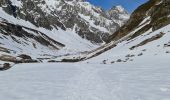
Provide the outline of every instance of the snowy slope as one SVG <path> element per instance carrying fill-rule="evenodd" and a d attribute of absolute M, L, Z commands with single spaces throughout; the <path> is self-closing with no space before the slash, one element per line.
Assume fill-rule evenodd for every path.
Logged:
<path fill-rule="evenodd" d="M 169 11 L 170 7 L 169 5 L 170 1 L 168 0 L 149 0 L 149 1 L 142 5 L 137 8 L 132 14 L 130 18 L 127 23 L 111 36 L 110 39 L 111 42 L 103 46 L 88 53 L 86 56 L 87 59 L 92 57 L 99 56 L 91 60 L 93 60 L 88 62 L 96 62 L 113 64 L 114 63 L 124 63 L 133 61 L 136 62 L 145 61 L 145 59 L 148 64 L 152 60 L 158 61 L 163 60 L 168 60 L 166 59 L 170 57 L 169 55 L 170 51 L 170 44 L 169 46 L 170 40 L 169 41 L 170 35 L 169 36 L 170 31 L 170 24 Z M 107 52 L 105 51 L 110 50 Z M 97 55 L 101 54 L 100 56 Z"/>
<path fill-rule="evenodd" d="M 8 20 L 6 21 L 14 24 L 19 25 L 33 29 L 37 30 L 47 35 L 51 38 L 60 42 L 61 43 L 65 44 L 67 46 L 73 46 L 72 48 L 73 50 L 73 48 L 77 49 L 79 49 L 75 47 L 78 47 L 74 45 L 81 45 L 82 48 L 84 44 L 85 47 L 82 49 L 84 49 L 90 45 L 91 47 L 92 45 L 93 44 L 87 41 L 88 40 L 83 39 L 77 35 L 74 31 L 69 30 L 65 31 L 61 29 L 58 30 L 54 28 L 53 30 L 49 30 L 41 27 L 37 27 L 31 23 L 27 21 L 21 19 L 17 19 L 12 16 L 11 16 L 7 14 L 1 9 L 0 8 L 1 15 L 0 13 L 0 18 L 2 18 L 6 20 Z"/>
<path fill-rule="evenodd" d="M 14 36 L 16 39 L 22 42 L 22 44 L 20 44 L 13 40 L 10 36 L 4 35 L 1 32 L 0 35 L 0 46 L 11 50 L 12 52 L 11 53 L 15 55 L 20 54 L 26 54 L 34 56 L 34 57 L 39 56 L 45 54 L 58 56 L 56 55 L 62 55 L 61 53 L 65 54 L 69 53 L 73 53 L 83 51 L 89 50 L 93 48 L 97 47 L 88 41 L 84 39 L 83 39 L 77 34 L 73 31 L 69 30 L 65 31 L 61 29 L 58 29 L 58 30 L 54 28 L 53 30 L 49 30 L 41 27 L 37 27 L 31 23 L 27 21 L 21 19 L 15 18 L 14 17 L 9 15 L 6 13 L 0 8 L 0 17 L 2 25 L 5 22 L 10 23 L 15 25 L 19 25 L 22 27 L 26 27 L 22 29 L 27 32 L 36 36 L 38 36 L 38 34 L 31 30 L 34 30 L 41 32 L 46 35 L 50 38 L 59 42 L 65 45 L 65 48 L 62 49 L 62 51 L 56 52 L 57 51 L 49 47 L 43 46 L 35 40 L 31 39 L 29 39 L 25 40 L 25 39 L 20 37 Z M 37 45 L 36 48 L 32 45 L 35 44 Z M 1 29 L 2 31 L 3 31 L 3 29 Z M 60 49 L 62 48 L 60 47 L 59 47 Z M 27 29 L 32 29 L 30 30 Z M 4 32 L 5 30 L 4 28 Z"/>
<path fill-rule="evenodd" d="M 154 32 L 152 28 L 149 29 L 145 32 L 138 36 L 134 38 L 132 38 L 132 36 L 145 27 L 149 24 L 150 24 L 151 21 L 150 17 L 146 17 L 136 28 L 127 35 L 123 37 L 116 41 L 113 41 L 109 43 L 105 44 L 100 47 L 90 51 L 81 53 L 76 55 L 70 55 L 63 57 L 59 58 L 55 58 L 53 59 L 60 60 L 72 61 L 76 61 L 89 60 L 85 62 L 98 63 L 106 63 L 111 64 L 115 63 L 130 62 L 139 59 L 138 61 L 140 61 L 142 60 L 153 56 L 157 58 L 164 58 L 164 56 L 170 57 L 169 56 L 170 50 L 169 46 L 170 40 L 169 41 L 170 34 L 169 36 L 170 30 L 170 25 L 168 25 L 155 31 Z"/>
<path fill-rule="evenodd" d="M 151 63 L 153 61 L 165 61 L 170 58 L 170 39 L 169 41 L 170 35 L 170 25 L 166 26 L 165 27 L 153 32 L 152 31 L 151 29 L 146 32 L 143 34 L 131 40 L 126 39 L 126 40 L 121 42 L 117 44 L 117 46 L 106 52 L 100 55 L 99 56 L 89 60 L 90 62 L 97 63 L 110 63 L 108 64 L 115 63 L 124 63 L 133 61 L 135 62 L 139 62 L 144 61 L 147 63 Z M 161 35 L 162 33 L 162 37 L 158 37 L 157 36 Z M 158 39 L 154 38 L 155 37 L 157 37 L 157 38 Z"/>

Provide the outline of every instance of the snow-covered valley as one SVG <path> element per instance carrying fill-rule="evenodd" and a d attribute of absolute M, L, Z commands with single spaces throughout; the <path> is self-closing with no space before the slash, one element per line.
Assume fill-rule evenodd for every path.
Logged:
<path fill-rule="evenodd" d="M 0 73 L 0 85 L 1 89 L 0 94 L 0 98 L 7 100 L 47 100 L 45 99 L 54 100 L 170 100 L 170 72 L 169 61 L 170 57 L 169 38 L 169 25 L 154 32 L 149 31 L 142 35 L 130 41 L 126 41 L 120 42 L 117 46 L 102 54 L 96 57 L 89 59 L 85 61 L 74 63 L 50 63 L 28 64 L 18 64 L 14 66 L 10 69 L 6 71 Z M 156 35 L 162 33 L 167 33 L 157 40 L 153 40 L 144 45 L 130 49 L 132 47 Z"/>
<path fill-rule="evenodd" d="M 4 0 L 0 2 L 0 83 L 0 100 L 66 100 L 170 100 L 170 26 L 170 14 L 170 0 L 151 0 L 140 6 L 131 14 L 130 19 L 128 12 L 121 6 L 113 6 L 110 10 L 106 11 L 99 7 L 94 6 L 85 0 Z"/>
<path fill-rule="evenodd" d="M 169 61 L 165 61 L 155 62 L 155 61 L 148 63 L 142 62 L 144 64 L 131 62 L 132 63 L 126 63 L 110 65 L 98 64 L 88 64 L 84 62 L 78 63 L 54 63 L 48 64 L 50 63 L 36 64 L 22 64 L 16 65 L 11 69 L 4 72 L 0 72 L 0 85 L 1 89 L 0 94 L 0 98 L 4 100 L 48 100 L 46 99 L 53 100 L 170 100 L 170 72 Z"/>

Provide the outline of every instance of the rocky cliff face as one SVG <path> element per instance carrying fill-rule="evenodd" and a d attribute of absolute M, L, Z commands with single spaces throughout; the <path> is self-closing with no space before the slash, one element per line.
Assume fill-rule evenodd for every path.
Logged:
<path fill-rule="evenodd" d="M 110 33 L 113 33 L 125 23 L 128 19 L 129 15 L 126 11 L 126 10 L 119 6 L 113 8 L 107 12 L 98 7 L 95 7 L 85 0 L 4 0 L 0 2 L 0 7 L 7 13 L 15 17 L 16 18 L 25 20 L 30 22 L 36 26 L 45 28 L 49 30 L 55 29 L 70 30 L 74 31 L 82 37 L 94 43 L 101 43 L 107 40 L 110 35 Z"/>
<path fill-rule="evenodd" d="M 136 31 L 135 32 L 131 37 L 132 38 L 133 38 L 142 34 L 150 29 L 153 31 L 154 31 L 169 24 L 170 24 L 170 1 L 168 0 L 149 0 L 148 2 L 142 5 L 135 10 L 132 14 L 130 18 L 126 24 L 112 35 L 110 38 L 110 41 L 115 40 L 117 40 L 125 36 L 131 32 L 133 32 L 133 30 L 137 29 L 137 28 L 142 26 L 142 28 Z"/>

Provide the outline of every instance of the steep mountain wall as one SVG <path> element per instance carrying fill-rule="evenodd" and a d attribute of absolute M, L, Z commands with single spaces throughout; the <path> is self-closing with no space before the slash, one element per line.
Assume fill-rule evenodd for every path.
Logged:
<path fill-rule="evenodd" d="M 149 0 L 148 2 L 142 5 L 135 10 L 131 15 L 130 20 L 122 27 L 117 31 L 110 37 L 109 41 L 116 40 L 117 40 L 128 34 L 137 28 L 144 24 L 148 22 L 149 23 L 144 26 L 139 30 L 135 32 L 135 34 L 130 38 L 133 38 L 140 35 L 141 34 L 151 29 L 154 31 L 169 24 L 170 24 L 170 16 L 169 18 L 170 12 L 170 1 L 168 0 Z M 148 19 L 141 24 L 140 24 L 146 17 Z"/>

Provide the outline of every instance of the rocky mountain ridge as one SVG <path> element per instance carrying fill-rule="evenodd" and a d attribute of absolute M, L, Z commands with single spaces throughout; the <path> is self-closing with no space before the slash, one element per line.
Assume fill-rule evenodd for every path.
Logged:
<path fill-rule="evenodd" d="M 110 11 L 106 12 L 102 9 L 94 6 L 84 0 L 77 0 L 79 1 L 73 0 L 11 0 L 5 0 L 0 3 L 1 6 L 4 11 L 9 14 L 14 16 L 14 17 L 28 21 L 38 27 L 42 27 L 51 30 L 54 28 L 58 29 L 59 27 L 63 30 L 71 29 L 81 36 L 81 37 L 91 41 L 91 42 L 96 43 L 102 43 L 102 42 L 107 40 L 111 33 L 113 33 L 119 28 L 128 20 L 129 16 L 129 15 L 126 11 L 126 10 L 121 7 L 121 9 L 111 9 Z"/>

